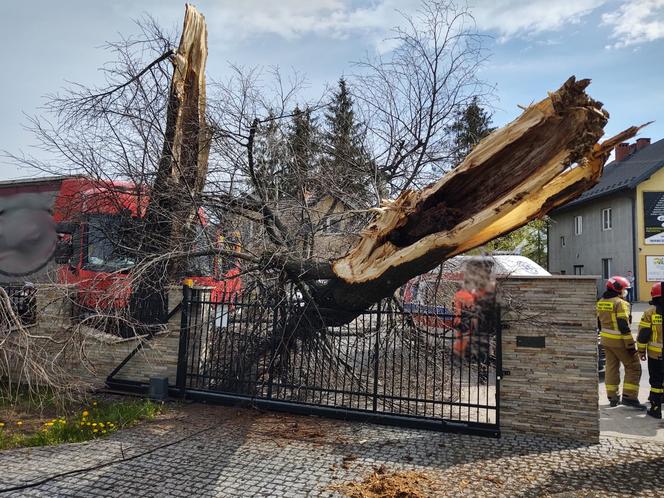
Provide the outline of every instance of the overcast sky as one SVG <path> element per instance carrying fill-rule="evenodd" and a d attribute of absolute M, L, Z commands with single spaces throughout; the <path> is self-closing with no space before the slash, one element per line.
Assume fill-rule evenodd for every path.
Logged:
<path fill-rule="evenodd" d="M 664 0 L 472 0 L 470 6 L 481 32 L 488 35 L 486 45 L 491 57 L 482 70 L 482 78 L 495 86 L 494 125 L 506 124 L 519 113 L 518 105 L 541 99 L 547 91 L 555 89 L 570 75 L 593 78 L 590 94 L 603 102 L 612 116 L 606 132 L 614 133 L 630 125 L 657 120 L 641 134 L 656 140 L 664 138 Z M 0 36 L 3 43 L 3 74 L 0 80 L 0 150 L 30 151 L 32 138 L 24 129 L 25 115 L 39 114 L 44 95 L 62 88 L 69 80 L 89 84 L 100 83 L 99 67 L 111 57 L 101 47 L 105 42 L 138 32 L 133 20 L 148 12 L 167 28 L 177 29 L 181 25 L 185 2 L 169 0 L 124 0 L 104 1 L 82 0 L 25 0 L 0 2 Z M 276 65 L 286 68 L 294 68 L 306 74 L 311 94 L 317 94 L 350 70 L 350 62 L 373 50 L 385 50 L 389 29 L 399 21 L 398 11 L 413 12 L 420 2 L 407 0 L 207 0 L 195 3 L 207 18 L 209 34 L 208 74 L 222 80 L 229 61 L 245 65 Z M 27 175 L 10 164 L 0 164 L 0 180 Z"/>

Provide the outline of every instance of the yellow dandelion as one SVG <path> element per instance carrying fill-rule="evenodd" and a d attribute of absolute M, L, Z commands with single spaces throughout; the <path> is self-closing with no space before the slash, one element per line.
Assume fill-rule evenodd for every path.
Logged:
<path fill-rule="evenodd" d="M 89 414 L 90 413 L 86 410 L 82 412 L 82 416 L 85 417 L 87 417 Z"/>
<path fill-rule="evenodd" d="M 93 404 L 93 406 L 97 406 L 97 402 L 95 401 L 91 404 Z"/>
<path fill-rule="evenodd" d="M 91 426 L 95 427 L 99 424 L 95 423 L 97 422 L 91 424 L 93 425 Z"/>
<path fill-rule="evenodd" d="M 93 433 L 97 433 L 98 431 L 98 429 L 94 429 L 93 432 Z"/>
<path fill-rule="evenodd" d="M 108 432 L 106 430 L 102 430 L 102 433 L 106 434 L 104 433 Z"/>
<path fill-rule="evenodd" d="M 92 424 L 89 422 L 87 422 L 86 425 L 89 426 Z"/>
<path fill-rule="evenodd" d="M 15 423 L 19 426 L 22 426 L 23 424 L 23 422 L 19 420 L 20 421 L 18 421 Z"/>
<path fill-rule="evenodd" d="M 0 428 L 4 427 L 5 425 L 5 423 L 4 422 L 0 422 Z"/>
<path fill-rule="evenodd" d="M 55 424 L 52 422 L 48 422 L 45 424 L 49 427 L 53 426 Z"/>

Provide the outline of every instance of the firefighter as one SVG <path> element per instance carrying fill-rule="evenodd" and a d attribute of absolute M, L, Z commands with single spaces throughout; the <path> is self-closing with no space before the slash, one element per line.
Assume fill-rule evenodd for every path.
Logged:
<path fill-rule="evenodd" d="M 629 281 L 623 277 L 613 276 L 606 282 L 606 290 L 596 305 L 598 325 L 600 332 L 601 343 L 605 350 L 606 358 L 606 366 L 605 383 L 610 406 L 615 407 L 621 402 L 618 393 L 620 385 L 620 363 L 624 366 L 625 373 L 622 392 L 622 404 L 640 409 L 645 409 L 644 405 L 640 404 L 638 400 L 639 385 L 641 373 L 641 367 L 634 340 L 631 333 L 629 324 L 630 310 L 629 304 L 623 298 L 629 285 Z"/>
<path fill-rule="evenodd" d="M 646 414 L 658 419 L 662 419 L 662 402 L 663 392 L 664 362 L 662 358 L 663 334 L 662 318 L 664 314 L 664 299 L 662 295 L 662 283 L 658 282 L 651 287 L 651 307 L 644 311 L 639 327 L 639 332 L 637 338 L 637 345 L 641 361 L 648 359 L 648 367 L 650 387 L 650 393 L 649 397 L 650 407 Z"/>
<path fill-rule="evenodd" d="M 464 269 L 464 282 L 462 287 L 454 296 L 454 325 L 455 335 L 453 343 L 453 352 L 457 357 L 462 358 L 469 356 L 477 358 L 481 362 L 487 362 L 489 355 L 489 343 L 494 324 L 495 301 L 494 284 L 492 276 L 493 264 L 490 260 L 484 260 L 477 258 L 467 262 Z"/>

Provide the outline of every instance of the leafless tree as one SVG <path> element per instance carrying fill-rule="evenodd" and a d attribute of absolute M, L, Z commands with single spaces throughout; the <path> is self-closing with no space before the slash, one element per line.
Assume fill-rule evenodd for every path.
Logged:
<path fill-rule="evenodd" d="M 131 270 L 133 308 L 146 299 L 157 312 L 147 319 L 163 316 L 163 288 L 170 282 L 191 273 L 204 257 L 230 258 L 241 270 L 247 293 L 267 290 L 284 301 L 292 291 L 303 302 L 278 346 L 284 352 L 305 341 L 317 341 L 322 349 L 328 347 L 322 330 L 350 323 L 372 305 L 390 296 L 411 278 L 431 270 L 447 258 L 480 245 L 539 216 L 577 196 L 596 182 L 613 143 L 635 133 L 635 128 L 598 146 L 608 114 L 584 92 L 589 81 L 572 79 L 509 126 L 488 136 L 453 173 L 439 177 L 448 166 L 452 151 L 445 131 L 458 109 L 477 96 L 491 91 L 477 76 L 485 55 L 470 12 L 450 1 L 424 0 L 419 12 L 393 31 L 391 52 L 359 62 L 349 82 L 364 128 L 362 175 L 370 168 L 369 197 L 362 198 L 316 164 L 318 151 L 307 149 L 306 179 L 292 165 L 298 157 L 288 131 L 294 118 L 320 116 L 331 102 L 327 92 L 316 102 L 303 102 L 299 92 L 305 79 L 296 73 L 288 77 L 278 70 L 232 66 L 228 78 L 206 86 L 203 71 L 207 48 L 200 30 L 192 51 L 186 21 L 179 46 L 150 19 L 140 22 L 142 36 L 109 45 L 116 61 L 103 68 L 108 83 L 99 89 L 76 85 L 46 102 L 52 119 L 34 118 L 31 125 L 43 148 L 58 155 L 59 162 L 46 164 L 24 156 L 14 157 L 24 164 L 59 173 L 79 173 L 121 192 L 112 181 L 128 180 L 145 199 L 145 214 L 131 220 L 128 237 L 114 238 L 115 244 L 132 261 Z M 345 235 L 337 246 L 324 247 L 331 219 L 342 218 Z M 274 338 L 265 335 L 245 353 L 255 360 L 275 347 Z M 220 240 L 203 226 L 217 226 L 223 234 L 240 231 L 240 241 Z M 201 30 L 201 18 L 191 18 L 190 27 Z M 199 53 L 189 64 L 186 54 Z"/>

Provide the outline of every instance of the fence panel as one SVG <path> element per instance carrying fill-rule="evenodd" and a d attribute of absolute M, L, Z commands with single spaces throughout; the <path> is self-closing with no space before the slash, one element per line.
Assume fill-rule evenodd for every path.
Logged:
<path fill-rule="evenodd" d="M 178 386 L 189 396 L 213 397 L 217 394 L 227 400 L 244 399 L 301 412 L 370 419 L 393 423 L 499 435 L 498 385 L 500 360 L 500 331 L 497 308 L 484 309 L 476 322 L 483 324 L 473 334 L 462 336 L 453 329 L 453 317 L 448 307 L 436 305 L 405 304 L 395 299 L 386 300 L 360 314 L 351 322 L 339 327 L 321 327 L 316 310 L 294 295 L 269 296 L 248 295 L 232 303 L 213 302 L 209 289 L 186 289 L 183 305 Z"/>

